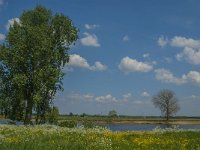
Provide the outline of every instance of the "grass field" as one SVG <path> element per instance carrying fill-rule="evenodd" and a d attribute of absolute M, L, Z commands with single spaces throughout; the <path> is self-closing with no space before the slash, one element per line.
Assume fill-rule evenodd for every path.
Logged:
<path fill-rule="evenodd" d="M 65 120 L 72 121 L 89 121 L 95 123 L 103 123 L 101 124 L 113 123 L 138 124 L 167 124 L 165 123 L 172 124 L 178 124 L 176 125 L 185 124 L 199 124 L 200 126 L 200 117 L 192 117 L 182 116 L 178 116 L 171 118 L 167 123 L 165 118 L 163 118 L 156 116 L 118 116 L 114 117 L 97 115 L 84 115 L 86 116 L 78 115 L 72 115 L 74 116 L 66 115 L 59 115 L 58 120 L 58 122 L 67 121 Z M 0 120 L 3 119 L 4 119 L 4 117 L 0 115 Z M 33 122 L 35 121 L 35 117 L 34 115 L 32 120 Z"/>
<path fill-rule="evenodd" d="M 114 117 L 104 116 L 86 116 L 82 117 L 77 115 L 77 116 L 60 115 L 58 119 L 60 121 L 65 120 L 82 121 L 86 120 L 89 121 L 100 123 L 122 123 L 139 124 L 167 124 L 165 118 L 162 118 L 154 116 L 145 116 L 147 117 L 141 116 L 118 116 Z M 182 116 L 184 117 L 176 117 L 170 118 L 170 119 L 167 123 L 172 124 L 200 124 L 200 118 L 198 117 L 186 117 Z"/>
<path fill-rule="evenodd" d="M 122 150 L 142 149 L 147 150 L 154 149 L 152 150 L 161 149 L 169 149 L 175 150 L 180 149 L 182 150 L 187 149 L 191 150 L 196 150 L 200 149 L 200 131 L 183 131 L 175 129 L 171 129 L 165 130 L 158 129 L 153 131 L 143 132 L 112 132 L 108 130 L 101 128 L 88 129 L 78 128 L 72 128 L 72 129 L 55 126 L 44 125 L 40 126 L 22 126 L 4 125 L 0 125 L 0 150 L 25 150 L 23 149 L 32 150 L 79 150 L 83 149 L 90 150 Z"/>

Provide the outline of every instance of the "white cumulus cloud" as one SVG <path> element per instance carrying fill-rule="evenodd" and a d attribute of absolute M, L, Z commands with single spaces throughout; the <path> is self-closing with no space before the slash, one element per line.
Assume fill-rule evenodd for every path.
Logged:
<path fill-rule="evenodd" d="M 73 68 L 83 68 L 94 71 L 105 71 L 107 68 L 107 66 L 98 61 L 96 61 L 94 65 L 90 65 L 86 59 L 77 54 L 72 54 L 71 56 L 70 54 L 70 59 L 68 65 L 67 63 L 64 69 L 65 72 L 70 71 L 72 71 Z"/>
<path fill-rule="evenodd" d="M 90 66 L 85 58 L 84 58 L 77 54 L 72 54 L 74 55 L 70 55 L 70 59 L 68 64 L 67 65 L 74 67 L 85 68 L 89 69 L 90 67 Z"/>
<path fill-rule="evenodd" d="M 180 61 L 183 60 L 184 60 L 191 64 L 198 65 L 200 64 L 200 40 L 197 40 L 192 38 L 188 38 L 181 36 L 175 36 L 170 40 L 169 44 L 170 46 L 175 47 L 183 48 L 183 49 L 180 53 L 176 54 L 176 59 Z M 162 38 L 161 36 L 160 41 L 162 41 L 163 36 Z"/>
<path fill-rule="evenodd" d="M 186 74 L 184 74 L 180 77 L 177 77 L 173 75 L 173 73 L 166 69 L 156 69 L 155 71 L 156 75 L 156 79 L 166 83 L 172 83 L 178 85 L 185 84 L 187 83 L 195 85 L 200 86 L 200 72 L 196 71 L 190 71 Z"/>
<path fill-rule="evenodd" d="M 185 74 L 183 78 L 189 82 L 194 84 L 200 86 L 200 72 L 194 71 L 190 71 L 186 76 Z"/>
<path fill-rule="evenodd" d="M 200 49 L 196 49 L 187 47 L 186 46 L 182 52 L 177 54 L 176 56 L 177 60 L 186 60 L 188 62 L 192 64 L 199 65 L 200 63 Z"/>
<path fill-rule="evenodd" d="M 132 97 L 132 94 L 130 93 L 126 93 L 128 94 L 124 94 L 122 97 L 125 99 L 128 99 Z"/>
<path fill-rule="evenodd" d="M 99 25 L 93 24 L 85 24 L 85 28 L 89 30 L 91 29 L 95 29 L 95 28 L 99 27 Z"/>
<path fill-rule="evenodd" d="M 165 36 L 161 36 L 159 37 L 157 42 L 159 46 L 163 47 L 167 45 L 169 41 L 168 42 L 168 38 L 163 37 Z"/>
<path fill-rule="evenodd" d="M 173 83 L 178 85 L 186 83 L 186 81 L 183 77 L 183 76 L 179 78 L 174 76 L 173 73 L 172 74 L 169 70 L 165 69 L 157 69 L 155 70 L 156 76 L 155 75 L 156 79 L 166 83 Z"/>
<path fill-rule="evenodd" d="M 186 48 L 184 47 L 196 48 L 200 48 L 200 40 L 196 40 L 191 38 L 188 38 L 180 36 L 176 36 L 173 38 L 172 39 L 170 43 L 171 46 L 177 47 L 181 47 Z"/>
<path fill-rule="evenodd" d="M 9 19 L 7 25 L 6 24 L 6 29 L 9 30 L 9 28 L 13 26 L 14 22 L 18 22 L 16 23 L 20 24 L 20 19 L 18 18 L 11 18 L 13 19 Z"/>
<path fill-rule="evenodd" d="M 80 39 L 82 45 L 86 46 L 99 47 L 100 47 L 100 46 L 97 36 L 95 34 L 91 34 L 86 32 L 83 34 L 86 36 Z"/>
<path fill-rule="evenodd" d="M 122 59 L 118 67 L 119 67 L 120 70 L 126 73 L 133 72 L 148 72 L 152 70 L 153 68 L 153 66 L 149 64 L 144 62 L 140 62 L 135 59 L 129 58 L 128 56 L 123 58 Z"/>
<path fill-rule="evenodd" d="M 5 35 L 0 33 L 0 41 L 6 40 L 4 39 L 6 38 Z"/>
<path fill-rule="evenodd" d="M 94 65 L 90 67 L 91 70 L 96 71 L 103 71 L 107 69 L 107 66 L 98 61 L 97 62 L 96 61 Z"/>
<path fill-rule="evenodd" d="M 104 96 L 97 96 L 95 99 L 95 101 L 102 103 L 109 102 L 117 102 L 117 99 L 110 94 L 108 94 Z"/>

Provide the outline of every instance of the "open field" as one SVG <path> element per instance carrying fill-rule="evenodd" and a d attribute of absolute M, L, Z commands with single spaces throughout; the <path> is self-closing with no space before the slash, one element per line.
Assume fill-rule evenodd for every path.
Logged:
<path fill-rule="evenodd" d="M 85 117 L 77 116 L 73 116 L 61 115 L 58 120 L 60 121 L 65 120 L 84 121 L 84 120 L 91 121 L 96 123 L 100 123 L 104 124 L 108 123 L 125 124 L 166 124 L 166 121 L 164 118 L 156 117 L 152 116 L 148 117 L 138 116 L 120 116 L 116 117 L 102 116 L 83 116 Z M 170 121 L 167 122 L 169 124 L 174 124 L 178 125 L 185 124 L 200 124 L 200 118 L 198 117 L 173 117 L 175 118 L 171 118 Z"/>
<path fill-rule="evenodd" d="M 58 120 L 58 122 L 66 121 L 90 121 L 94 123 L 101 124 L 140 124 L 164 124 L 181 125 L 186 125 L 184 124 L 191 125 L 200 125 L 200 117 L 176 117 L 170 118 L 170 120 L 168 122 L 163 118 L 155 116 L 145 116 L 147 117 L 141 116 L 119 116 L 115 117 L 103 116 L 98 116 L 88 115 L 84 116 L 78 115 L 71 116 L 67 115 L 59 115 Z M 0 115 L 0 120 L 2 119 L 6 119 L 4 117 Z M 33 117 L 32 121 L 34 122 L 35 121 L 34 116 Z"/>
<path fill-rule="evenodd" d="M 113 123 L 120 124 L 166 124 L 166 120 L 163 118 L 151 116 L 146 117 L 142 116 L 119 116 L 115 117 L 103 116 L 82 116 L 78 115 L 74 116 L 65 115 L 61 115 L 58 117 L 58 121 L 70 120 L 75 121 L 91 121 L 95 123 L 105 124 L 110 123 L 115 124 Z M 175 118 L 171 118 L 167 123 L 169 124 L 173 124 L 180 125 L 189 124 L 200 125 L 200 117 L 173 117 Z M 5 118 L 1 116 L 0 115 L 0 120 Z M 34 118 L 33 116 L 33 120 L 34 122 Z"/>
<path fill-rule="evenodd" d="M 200 131 L 184 131 L 173 129 L 164 130 L 158 129 L 153 131 L 147 132 L 112 132 L 108 130 L 101 128 L 92 129 L 74 128 L 71 129 L 67 128 L 63 128 L 56 126 L 49 126 L 45 125 L 41 126 L 20 126 L 4 125 L 0 125 L 0 150 L 21 150 L 25 149 L 38 150 L 50 150 L 48 149 L 57 150 L 68 150 L 66 149 L 75 150 L 80 149 L 97 150 L 108 149 L 106 150 L 139 149 L 155 149 L 170 149 L 174 150 L 181 149 L 190 149 L 195 150 L 200 149 Z"/>

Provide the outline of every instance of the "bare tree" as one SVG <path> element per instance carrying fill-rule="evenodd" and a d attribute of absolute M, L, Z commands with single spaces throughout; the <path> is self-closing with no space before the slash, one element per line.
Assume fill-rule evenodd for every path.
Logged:
<path fill-rule="evenodd" d="M 180 107 L 178 103 L 178 99 L 176 97 L 174 92 L 170 90 L 165 89 L 160 91 L 153 97 L 152 101 L 155 107 L 159 108 L 161 111 L 162 115 L 164 115 L 165 116 L 167 121 L 168 121 L 170 116 L 171 116 L 180 110 Z"/>

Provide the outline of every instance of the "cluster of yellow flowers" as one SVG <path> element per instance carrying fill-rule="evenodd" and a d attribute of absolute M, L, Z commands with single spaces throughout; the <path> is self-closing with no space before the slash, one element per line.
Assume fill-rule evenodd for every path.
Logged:
<path fill-rule="evenodd" d="M 0 145 L 2 144 L 6 145 L 7 144 L 28 144 L 32 143 L 32 145 L 37 144 L 42 145 L 46 143 L 47 146 L 52 146 L 52 149 L 63 149 L 66 145 L 73 147 L 74 145 L 78 147 L 86 147 L 89 149 L 97 148 L 98 149 L 111 149 L 111 139 L 103 135 L 108 130 L 101 128 L 90 129 L 72 128 L 67 128 L 55 126 L 46 125 L 34 126 L 24 126 L 0 125 Z"/>
<path fill-rule="evenodd" d="M 102 128 L 87 129 L 81 128 L 69 128 L 54 126 L 47 125 L 33 126 L 24 126 L 4 125 L 0 125 L 0 149 L 2 148 L 6 150 L 13 146 L 13 149 L 18 146 L 18 149 L 30 149 L 40 147 L 38 146 L 46 147 L 46 149 L 55 149 L 59 150 L 63 149 L 82 149 L 95 150 L 128 149 L 183 149 L 191 149 L 194 147 L 200 149 L 200 132 L 175 132 L 177 131 L 169 132 L 112 132 L 106 129 Z"/>

